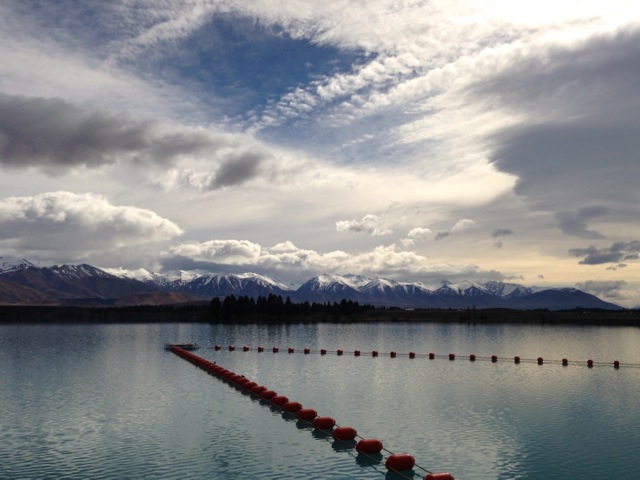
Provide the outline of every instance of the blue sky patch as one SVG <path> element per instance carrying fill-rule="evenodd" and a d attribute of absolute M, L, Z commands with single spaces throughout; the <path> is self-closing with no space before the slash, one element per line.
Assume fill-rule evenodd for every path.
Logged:
<path fill-rule="evenodd" d="M 158 67 L 211 92 L 215 97 L 222 96 L 232 101 L 227 114 L 235 115 L 247 110 L 261 109 L 269 100 L 276 100 L 298 85 L 306 85 L 315 78 L 350 70 L 365 58 L 364 51 L 344 50 L 328 45 L 320 45 L 307 38 L 299 39 L 293 38 L 279 26 L 270 26 L 245 17 L 240 18 L 230 15 L 217 15 L 194 35 L 181 42 L 171 56 L 162 58 L 163 65 Z"/>

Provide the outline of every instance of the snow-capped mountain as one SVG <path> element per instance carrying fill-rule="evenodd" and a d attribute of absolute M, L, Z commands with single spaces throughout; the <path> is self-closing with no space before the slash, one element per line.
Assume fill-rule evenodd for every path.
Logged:
<path fill-rule="evenodd" d="M 620 309 L 617 305 L 605 302 L 592 295 L 573 288 L 544 289 L 496 281 L 483 283 L 443 281 L 440 285 L 428 286 L 420 282 L 402 282 L 381 278 L 371 278 L 360 275 L 343 275 L 323 274 L 309 280 L 297 288 L 266 276 L 253 273 L 232 274 L 197 271 L 176 271 L 165 273 L 154 273 L 146 270 L 104 269 L 86 264 L 39 267 L 27 260 L 11 257 L 0 257 L 0 302 L 20 303 L 20 296 L 29 296 L 28 301 L 53 301 L 89 299 L 152 298 L 161 303 L 162 294 L 207 301 L 214 297 L 224 297 L 229 295 L 257 297 L 273 294 L 288 297 L 297 302 L 339 302 L 344 299 L 379 306 L 410 308 L 455 308 L 570 309 L 578 307 L 589 308 Z"/>
<path fill-rule="evenodd" d="M 37 266 L 25 259 L 9 256 L 0 256 L 0 273 L 23 269 L 31 267 L 35 267 Z"/>

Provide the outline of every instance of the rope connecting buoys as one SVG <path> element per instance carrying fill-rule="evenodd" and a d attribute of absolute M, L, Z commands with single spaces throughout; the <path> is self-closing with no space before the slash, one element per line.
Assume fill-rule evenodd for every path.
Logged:
<path fill-rule="evenodd" d="M 355 448 L 359 455 L 366 455 L 375 463 L 381 463 L 382 456 L 375 458 L 383 449 L 382 441 L 375 439 L 362 439 L 356 443 L 352 441 L 358 436 L 355 428 L 348 426 L 337 426 L 335 420 L 331 417 L 318 417 L 315 409 L 303 408 L 299 402 L 291 401 L 285 395 L 279 395 L 274 391 L 231 371 L 181 348 L 174 346 L 171 351 L 181 357 L 211 374 L 216 375 L 234 385 L 281 409 L 288 414 L 295 414 L 298 420 L 310 423 L 313 428 L 324 431 L 331 431 L 331 435 L 335 441 L 345 442 L 348 448 Z M 449 473 L 433 473 L 415 464 L 415 460 L 410 454 L 396 454 L 389 452 L 390 454 L 385 463 L 387 469 L 399 472 L 412 469 L 416 465 L 427 473 L 424 480 L 455 480 Z M 249 346 L 244 346 L 242 351 L 249 351 Z M 222 347 L 216 346 L 218 352 Z M 278 350 L 274 346 L 274 353 Z M 228 350 L 234 351 L 235 347 Z M 257 347 L 259 352 L 261 347 Z"/>
<path fill-rule="evenodd" d="M 399 356 L 404 356 L 410 359 L 422 357 L 432 360 L 438 358 L 447 358 L 451 361 L 456 360 L 456 353 L 451 353 L 444 355 L 438 355 L 433 352 L 426 354 L 422 354 L 412 351 L 405 353 L 399 353 L 395 351 L 389 351 L 389 358 L 395 358 Z M 569 361 L 566 357 L 559 360 L 544 360 L 542 356 L 534 359 L 524 359 L 517 355 L 513 357 L 514 364 L 527 363 L 536 363 L 541 366 L 546 363 L 553 364 L 560 364 L 568 367 Z M 352 352 L 347 352 L 343 349 L 338 349 L 334 351 L 330 351 L 326 349 L 314 350 L 307 347 L 301 350 L 304 354 L 319 353 L 324 356 L 330 353 L 334 353 L 339 356 L 343 356 L 347 353 L 352 353 L 356 358 L 364 354 L 361 350 L 356 349 Z M 616 369 L 623 367 L 640 367 L 640 364 L 630 363 L 621 363 L 618 359 L 610 363 L 604 362 L 595 362 L 589 358 L 586 362 L 587 367 L 611 365 Z M 496 364 L 501 358 L 496 355 L 491 355 L 487 357 L 479 356 L 471 353 L 468 357 L 471 362 L 479 360 L 489 361 Z M 378 357 L 381 353 L 377 350 L 372 350 L 369 355 L 372 357 Z M 291 354 L 296 353 L 296 348 L 288 346 L 287 351 Z M 242 347 L 242 351 L 246 352 L 251 351 L 251 347 L 247 345 Z M 231 352 L 236 350 L 235 345 L 228 345 L 227 350 Z M 257 352 L 265 352 L 264 346 L 259 346 L 255 348 Z M 281 350 L 277 345 L 272 348 L 272 353 L 277 353 Z M 223 349 L 219 344 L 212 347 L 216 352 Z M 573 363 L 582 363 L 573 361 Z"/>

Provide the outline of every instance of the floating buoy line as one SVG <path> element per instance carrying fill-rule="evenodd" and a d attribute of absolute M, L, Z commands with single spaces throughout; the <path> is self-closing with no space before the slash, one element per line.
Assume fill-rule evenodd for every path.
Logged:
<path fill-rule="evenodd" d="M 402 357 L 407 357 L 411 359 L 420 358 L 426 358 L 431 360 L 438 359 L 447 359 L 451 361 L 458 359 L 467 359 L 472 362 L 479 361 L 487 361 L 493 363 L 508 361 L 515 364 L 528 363 L 534 363 L 540 365 L 549 364 L 553 364 L 565 366 L 572 365 L 579 365 L 586 366 L 590 368 L 597 366 L 613 366 L 615 370 L 623 367 L 640 368 L 640 364 L 636 363 L 623 363 L 617 360 L 610 362 L 595 361 L 591 359 L 577 361 L 564 358 L 560 360 L 555 359 L 549 360 L 542 357 L 538 357 L 534 359 L 517 356 L 511 357 L 500 357 L 496 355 L 484 356 L 480 356 L 473 354 L 466 356 L 457 356 L 453 353 L 445 354 L 436 354 L 432 352 L 425 354 L 413 352 L 405 353 L 401 353 L 394 351 L 383 353 L 376 350 L 369 352 L 362 352 L 361 350 L 345 351 L 341 349 L 333 350 L 322 349 L 316 350 L 305 348 L 301 350 L 293 347 L 289 347 L 285 350 L 288 354 L 301 353 L 306 355 L 311 354 L 318 354 L 322 355 L 333 354 L 338 356 L 349 355 L 358 357 L 362 355 L 374 357 L 383 356 L 387 356 L 391 358 Z M 244 345 L 239 350 L 246 352 L 255 351 L 259 353 L 266 352 L 265 347 L 259 346 L 254 349 L 248 345 Z M 235 345 L 230 345 L 224 349 L 234 353 L 237 350 Z M 274 353 L 278 353 L 281 351 L 279 346 L 273 346 L 269 350 Z M 209 348 L 219 351 L 224 350 L 220 344 Z"/>
<path fill-rule="evenodd" d="M 170 351 L 210 374 L 251 395 L 283 411 L 283 415 L 289 415 L 323 435 L 330 437 L 336 442 L 340 442 L 345 450 L 355 449 L 359 458 L 363 459 L 372 466 L 382 464 L 389 470 L 404 478 L 413 479 L 413 474 L 409 475 L 409 471 L 418 468 L 426 473 L 422 480 L 455 480 L 451 473 L 441 472 L 433 472 L 416 463 L 414 457 L 407 453 L 394 453 L 385 448 L 380 440 L 373 438 L 365 438 L 359 435 L 354 427 L 337 425 L 334 418 L 326 416 L 319 416 L 317 411 L 312 408 L 304 408 L 298 401 L 291 401 L 287 396 L 282 395 L 243 376 L 235 373 L 217 364 L 177 346 L 172 346 Z M 231 345 L 228 350 L 234 351 Z M 272 352 L 277 353 L 275 346 Z M 384 458 L 383 451 L 388 455 Z"/>

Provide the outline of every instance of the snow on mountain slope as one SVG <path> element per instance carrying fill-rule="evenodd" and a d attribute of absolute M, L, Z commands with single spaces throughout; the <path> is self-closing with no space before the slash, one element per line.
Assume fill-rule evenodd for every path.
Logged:
<path fill-rule="evenodd" d="M 27 268 L 32 267 L 36 267 L 36 265 L 29 261 L 25 259 L 11 256 L 0 256 L 0 272 L 5 272 Z"/>

